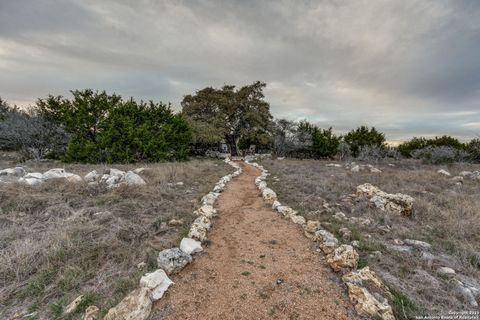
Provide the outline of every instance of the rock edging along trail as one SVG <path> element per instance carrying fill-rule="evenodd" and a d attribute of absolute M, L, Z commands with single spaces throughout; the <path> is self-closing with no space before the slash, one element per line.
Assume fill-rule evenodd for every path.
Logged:
<path fill-rule="evenodd" d="M 218 214 L 214 220 L 215 224 L 208 236 L 208 247 L 196 257 L 195 262 L 187 265 L 181 272 L 171 276 L 176 285 L 171 287 L 165 297 L 154 304 L 151 320 L 168 319 L 341 319 L 357 319 L 353 306 L 339 284 L 339 278 L 323 263 L 324 257 L 316 252 L 311 241 L 303 236 L 303 230 L 293 227 L 289 221 L 280 218 L 260 196 L 254 182 L 259 173 L 257 169 L 242 163 L 243 174 L 227 186 L 216 204 Z"/>
<path fill-rule="evenodd" d="M 395 320 L 392 308 L 388 301 L 393 297 L 391 293 L 374 271 L 370 270 L 368 266 L 358 270 L 356 270 L 359 255 L 351 245 L 339 244 L 338 239 L 331 233 L 326 230 L 320 228 L 320 221 L 306 221 L 304 217 L 297 215 L 297 212 L 290 207 L 283 205 L 278 201 L 276 193 L 268 187 L 265 181 L 269 173 L 265 168 L 257 163 L 251 162 L 245 162 L 261 170 L 261 175 L 255 179 L 255 183 L 262 194 L 263 199 L 270 203 L 273 209 L 282 215 L 282 216 L 303 227 L 305 236 L 320 244 L 320 248 L 327 258 L 327 262 L 335 272 L 342 272 L 342 279 L 348 289 L 348 294 L 350 299 L 359 315 L 371 317 L 380 317 L 385 320 Z"/>
<path fill-rule="evenodd" d="M 213 206 L 220 194 L 224 189 L 227 183 L 242 173 L 240 166 L 229 159 L 224 160 L 236 169 L 234 173 L 222 177 L 215 186 L 213 191 L 204 196 L 201 201 L 202 205 L 199 209 L 194 212 L 198 217 L 191 226 L 188 234 L 188 238 L 183 238 L 178 248 L 167 249 L 160 252 L 157 260 L 159 269 L 150 273 L 146 273 L 140 280 L 140 288 L 136 289 L 131 292 L 121 301 L 114 307 L 110 309 L 103 320 L 133 319 L 140 320 L 148 319 L 152 310 L 153 302 L 157 301 L 162 298 L 170 286 L 174 284 L 168 275 L 179 272 L 183 268 L 192 261 L 192 256 L 197 253 L 203 251 L 202 242 L 207 240 L 207 233 L 211 226 L 211 218 L 217 213 Z"/>

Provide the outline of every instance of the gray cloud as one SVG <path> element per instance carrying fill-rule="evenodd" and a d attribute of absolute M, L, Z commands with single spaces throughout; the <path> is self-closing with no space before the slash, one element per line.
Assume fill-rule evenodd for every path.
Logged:
<path fill-rule="evenodd" d="M 466 139 L 480 133 L 480 3 L 476 1 L 425 1 L 421 0 L 387 1 L 379 0 L 339 1 L 162 1 L 0 0 L 0 96 L 15 103 L 27 104 L 50 93 L 67 95 L 69 89 L 84 88 L 104 89 L 137 98 L 170 101 L 177 107 L 184 95 L 209 85 L 235 84 L 240 86 L 258 80 L 267 81 L 266 95 L 275 116 L 296 119 L 305 118 L 341 132 L 361 124 L 374 125 L 385 131 L 389 139 L 404 139 L 414 135 L 451 134 Z"/>

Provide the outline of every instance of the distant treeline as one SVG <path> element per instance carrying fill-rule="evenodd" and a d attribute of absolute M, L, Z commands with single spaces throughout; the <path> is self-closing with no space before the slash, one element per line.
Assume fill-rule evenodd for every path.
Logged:
<path fill-rule="evenodd" d="M 50 96 L 38 100 L 35 105 L 26 110 L 8 104 L 0 98 L 0 150 L 18 150 L 27 158 L 37 159 L 54 158 L 69 162 L 108 163 L 126 163 L 142 161 L 185 160 L 191 155 L 203 155 L 228 150 L 233 156 L 253 152 L 252 145 L 258 151 L 271 153 L 278 157 L 313 158 L 336 158 L 343 160 L 354 158 L 371 161 L 386 158 L 411 157 L 434 163 L 461 161 L 480 161 L 480 139 L 474 139 L 465 144 L 450 136 L 437 137 L 432 139 L 415 137 L 395 148 L 385 144 L 385 135 L 373 127 L 362 126 L 342 136 L 333 134 L 332 128 L 324 129 L 305 120 L 298 122 L 272 118 L 269 104 L 264 99 L 263 91 L 266 83 L 257 82 L 237 89 L 233 86 L 225 86 L 219 89 L 208 87 L 186 96 L 181 103 L 182 109 L 179 113 L 173 112 L 170 106 L 162 103 L 126 100 L 117 95 L 88 89 L 71 91 L 72 97 Z"/>

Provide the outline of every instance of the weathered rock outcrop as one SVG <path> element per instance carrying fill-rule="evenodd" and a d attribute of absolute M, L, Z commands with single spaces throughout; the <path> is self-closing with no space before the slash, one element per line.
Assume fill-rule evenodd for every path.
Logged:
<path fill-rule="evenodd" d="M 127 295 L 118 305 L 110 309 L 106 315 L 103 320 L 145 320 L 149 317 L 152 307 L 152 302 L 150 298 L 150 289 L 143 287 L 134 290 Z"/>
<path fill-rule="evenodd" d="M 371 202 L 375 204 L 375 206 L 381 210 L 388 210 L 393 212 L 397 212 L 407 216 L 411 215 L 413 211 L 414 198 L 410 196 L 403 194 L 399 193 L 395 194 L 389 194 L 372 185 L 368 183 L 366 183 L 357 187 L 357 195 L 369 197 Z"/>

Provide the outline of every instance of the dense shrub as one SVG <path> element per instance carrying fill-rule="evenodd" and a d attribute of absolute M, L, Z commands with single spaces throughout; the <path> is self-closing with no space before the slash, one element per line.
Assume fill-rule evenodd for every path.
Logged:
<path fill-rule="evenodd" d="M 349 144 L 353 156 L 356 157 L 358 156 L 362 147 L 367 146 L 372 146 L 383 147 L 385 142 L 385 138 L 384 134 L 380 132 L 375 128 L 373 127 L 369 129 L 367 126 L 362 126 L 358 128 L 347 133 L 344 137 L 344 141 Z"/>
<path fill-rule="evenodd" d="M 480 139 L 478 138 L 474 138 L 476 139 L 472 139 L 466 146 L 466 151 L 468 152 L 469 156 L 469 160 L 472 161 L 476 162 L 480 162 Z"/>
<path fill-rule="evenodd" d="M 341 160 L 347 160 L 351 158 L 352 157 L 352 153 L 350 147 L 347 143 L 343 142 L 340 142 L 338 147 L 337 150 L 337 157 Z"/>
<path fill-rule="evenodd" d="M 416 159 L 420 159 L 426 163 L 437 164 L 445 164 L 452 163 L 456 161 L 463 161 L 468 158 L 468 154 L 464 151 L 455 148 L 450 146 L 428 146 L 424 148 L 416 150 L 412 152 L 411 156 Z"/>
<path fill-rule="evenodd" d="M 0 113 L 0 149 L 18 151 L 27 159 L 41 160 L 47 157 L 55 157 L 64 152 L 68 137 L 64 130 L 41 114 L 35 110 L 22 110 L 16 107 L 9 107 L 6 102 L 0 101 L 1 108 Z"/>
<path fill-rule="evenodd" d="M 465 145 L 463 144 L 457 139 L 450 136 L 443 136 L 437 137 L 431 139 L 427 139 L 422 137 L 415 137 L 410 140 L 403 143 L 398 146 L 399 152 L 405 157 L 411 157 L 413 151 L 423 149 L 429 146 L 436 146 L 438 147 L 443 146 L 447 146 L 459 150 L 465 149 Z"/>
<path fill-rule="evenodd" d="M 328 130 L 317 128 L 319 127 L 314 126 L 311 131 L 312 139 L 312 144 L 311 148 L 313 157 L 317 159 L 322 158 L 332 158 L 336 155 L 338 147 L 340 143 L 341 138 L 337 136 L 332 133 L 332 128 L 326 129 Z"/>
<path fill-rule="evenodd" d="M 70 162 L 74 161 L 95 163 L 102 162 L 125 162 L 171 160 L 185 160 L 188 156 L 188 146 L 191 140 L 191 130 L 187 122 L 179 115 L 175 115 L 168 106 L 161 103 L 138 103 L 132 99 L 125 101 L 118 95 L 109 95 L 105 92 L 95 92 L 91 90 L 72 91 L 73 99 L 50 96 L 37 102 L 38 108 L 51 119 L 62 126 L 72 135 L 63 160 Z"/>

